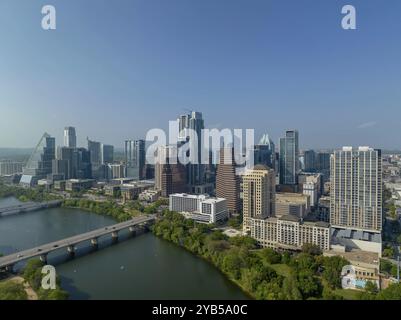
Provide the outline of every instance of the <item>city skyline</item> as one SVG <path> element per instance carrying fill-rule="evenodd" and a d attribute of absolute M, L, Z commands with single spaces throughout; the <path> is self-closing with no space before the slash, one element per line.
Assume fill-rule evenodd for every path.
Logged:
<path fill-rule="evenodd" d="M 62 142 L 62 128 L 68 125 L 77 127 L 78 145 L 85 146 L 86 136 L 121 148 L 125 139 L 142 139 L 151 128 L 166 128 L 168 122 L 189 109 L 203 112 L 206 128 L 255 128 L 256 139 L 268 132 L 276 145 L 284 130 L 295 128 L 300 131 L 300 149 L 336 148 L 346 145 L 369 145 L 384 149 L 398 149 L 397 130 L 401 124 L 399 102 L 401 98 L 397 85 L 401 67 L 394 63 L 401 50 L 396 40 L 401 28 L 397 13 L 401 3 L 394 1 L 383 7 L 379 1 L 353 1 L 358 13 L 357 30 L 345 31 L 341 27 L 343 1 L 324 2 L 309 0 L 308 4 L 289 1 L 255 1 L 251 6 L 243 1 L 217 3 L 213 1 L 189 2 L 174 0 L 167 4 L 162 1 L 120 1 L 119 6 L 120 18 L 110 20 L 109 6 L 104 2 L 53 1 L 57 11 L 58 29 L 47 33 L 40 28 L 40 5 L 4 0 L 0 16 L 4 27 L 0 28 L 3 48 L 0 64 L 1 128 L 0 147 L 33 147 L 45 130 Z M 378 5 L 380 9 L 380 19 L 376 18 Z"/>

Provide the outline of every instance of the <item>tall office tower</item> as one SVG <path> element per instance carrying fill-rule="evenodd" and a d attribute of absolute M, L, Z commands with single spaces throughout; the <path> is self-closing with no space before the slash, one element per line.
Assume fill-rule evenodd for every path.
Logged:
<path fill-rule="evenodd" d="M 108 145 L 102 144 L 101 147 L 101 163 L 104 164 L 108 164 L 113 163 L 114 159 L 114 148 L 112 145 Z"/>
<path fill-rule="evenodd" d="M 72 178 L 81 179 L 91 179 L 92 177 L 92 171 L 91 152 L 88 150 L 84 148 L 76 148 L 74 151 L 73 160 L 76 165 L 76 169 L 75 176 Z"/>
<path fill-rule="evenodd" d="M 60 177 L 60 180 L 65 180 L 69 178 L 69 167 L 70 163 L 68 160 L 54 159 L 52 162 L 52 173 L 55 177 L 56 176 Z"/>
<path fill-rule="evenodd" d="M 270 168 L 276 171 L 275 146 L 273 142 L 269 137 L 268 134 L 264 134 L 261 139 L 257 145 L 255 145 L 251 152 L 253 152 L 253 157 L 254 165 L 260 164 L 265 165 Z"/>
<path fill-rule="evenodd" d="M 330 153 L 322 152 L 318 152 L 316 155 L 316 171 L 322 174 L 323 180 L 323 182 L 327 182 L 329 180 L 330 176 L 330 158 L 331 154 Z"/>
<path fill-rule="evenodd" d="M 64 179 L 87 179 L 92 178 L 91 152 L 83 148 L 59 147 L 57 151 L 57 160 L 53 162 L 53 174 L 64 174 Z"/>
<path fill-rule="evenodd" d="M 141 180 L 145 178 L 145 156 L 146 158 L 145 149 L 145 140 L 125 140 L 125 155 L 126 173 L 126 177 L 137 179 L 137 180 Z"/>
<path fill-rule="evenodd" d="M 19 183 L 25 187 L 30 187 L 36 185 L 38 180 L 46 178 L 48 174 L 52 174 L 52 162 L 55 158 L 55 139 L 45 132 L 44 134 L 35 148 L 23 170 L 23 174 Z"/>
<path fill-rule="evenodd" d="M 102 164 L 102 145 L 100 142 L 92 141 L 87 138 L 88 148 L 89 153 L 90 151 L 91 167 L 92 172 L 91 174 L 93 178 L 98 180 L 102 180 L 106 178 L 106 168 L 107 167 Z"/>
<path fill-rule="evenodd" d="M 64 130 L 64 146 L 67 147 L 76 148 L 77 145 L 76 140 L 76 132 L 74 127 L 65 127 Z"/>
<path fill-rule="evenodd" d="M 284 138 L 280 138 L 280 156 L 279 181 L 281 185 L 295 185 L 298 183 L 297 178 L 299 171 L 299 145 L 298 130 L 287 130 Z"/>
<path fill-rule="evenodd" d="M 196 153 L 189 156 L 193 157 L 195 163 L 188 164 L 187 168 L 188 172 L 187 175 L 189 188 L 193 190 L 196 185 L 200 185 L 204 184 L 205 180 L 205 166 L 202 162 L 202 154 L 203 150 L 202 141 L 202 131 L 204 128 L 204 121 L 202 117 L 202 113 L 194 111 L 188 115 L 181 115 L 178 120 L 179 124 L 180 133 L 178 137 L 180 141 L 189 141 Z M 191 129 L 193 130 L 186 130 Z"/>
<path fill-rule="evenodd" d="M 250 218 L 265 219 L 275 215 L 275 175 L 274 170 L 270 169 L 263 165 L 257 165 L 251 170 L 250 170 L 243 175 L 243 230 L 247 233 L 250 229 Z"/>
<path fill-rule="evenodd" d="M 235 167 L 234 152 L 234 148 L 222 148 L 220 151 L 220 158 L 219 163 L 217 168 L 216 189 L 216 196 L 219 198 L 225 198 L 227 201 L 227 207 L 230 213 L 234 213 L 239 212 L 240 198 L 239 200 L 240 186 L 239 178 L 236 174 Z"/>
<path fill-rule="evenodd" d="M 186 176 L 186 171 L 185 166 L 181 164 L 177 158 L 178 155 L 177 146 L 160 146 L 157 151 L 157 154 L 155 166 L 155 188 L 161 191 L 161 195 L 164 197 L 168 197 L 170 194 L 177 193 L 182 193 L 187 191 Z"/>
<path fill-rule="evenodd" d="M 54 163 L 53 166 L 53 174 L 64 174 L 64 179 L 71 179 L 75 177 L 76 177 L 77 167 L 76 150 L 76 148 L 64 147 L 58 147 L 57 150 L 57 157 L 56 155 L 57 160 L 55 161 L 62 161 L 59 163 Z"/>
<path fill-rule="evenodd" d="M 88 150 L 91 154 L 91 162 L 93 166 L 96 166 L 102 164 L 102 146 L 100 142 L 92 141 L 87 138 L 88 148 Z"/>
<path fill-rule="evenodd" d="M 316 169 L 316 154 L 314 150 L 305 150 L 304 153 L 304 171 L 307 172 L 314 172 Z"/>
<path fill-rule="evenodd" d="M 356 150 L 351 147 L 343 147 L 343 150 L 335 151 L 331 158 L 330 214 L 330 222 L 334 228 L 337 227 L 348 229 L 354 229 L 363 231 L 380 233 L 382 229 L 382 165 L 381 150 L 377 150 L 367 147 L 360 147 Z"/>
<path fill-rule="evenodd" d="M 180 115 L 178 119 L 179 125 L 179 137 L 178 137 L 180 141 L 186 141 L 187 137 L 187 130 L 189 127 L 189 123 L 190 115 Z"/>

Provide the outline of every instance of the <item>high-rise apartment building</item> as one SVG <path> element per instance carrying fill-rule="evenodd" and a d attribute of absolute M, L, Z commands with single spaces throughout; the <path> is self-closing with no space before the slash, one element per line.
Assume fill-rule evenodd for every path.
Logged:
<path fill-rule="evenodd" d="M 125 140 L 125 155 L 126 173 L 126 177 L 133 178 L 137 180 L 141 180 L 145 178 L 146 171 L 145 160 L 146 155 L 145 152 L 145 140 Z"/>
<path fill-rule="evenodd" d="M 240 183 L 239 178 L 236 174 L 234 154 L 234 148 L 221 148 L 220 153 L 219 163 L 217 168 L 216 189 L 216 196 L 220 198 L 225 198 L 227 201 L 227 208 L 231 213 L 235 213 L 239 211 L 240 207 L 240 201 L 239 197 L 240 189 Z"/>
<path fill-rule="evenodd" d="M 380 233 L 382 229 L 382 164 L 381 151 L 373 149 L 369 147 L 360 147 L 356 150 L 351 147 L 343 147 L 342 150 L 335 151 L 331 158 L 331 174 L 330 197 L 330 222 L 333 227 Z"/>
<path fill-rule="evenodd" d="M 299 182 L 297 178 L 300 170 L 299 167 L 299 139 L 297 130 L 287 130 L 284 137 L 280 139 L 280 153 L 279 160 L 280 164 L 279 169 L 279 181 L 281 185 L 295 185 Z"/>
<path fill-rule="evenodd" d="M 77 147 L 76 136 L 76 132 L 74 127 L 65 127 L 64 130 L 64 146 L 67 147 L 75 148 Z"/>
<path fill-rule="evenodd" d="M 274 170 L 268 168 L 262 165 L 256 165 L 255 167 L 244 174 L 242 179 L 243 191 L 243 228 L 246 233 L 250 230 L 250 221 L 252 218 L 259 219 L 265 219 L 274 215 L 275 213 L 275 175 Z"/>

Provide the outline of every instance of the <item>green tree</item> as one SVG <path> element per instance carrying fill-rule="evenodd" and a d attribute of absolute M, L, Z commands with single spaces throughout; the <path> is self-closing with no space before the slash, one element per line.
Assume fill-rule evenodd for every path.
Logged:
<path fill-rule="evenodd" d="M 302 252 L 306 253 L 310 255 L 317 256 L 317 255 L 321 255 L 322 251 L 321 250 L 317 245 L 305 243 L 302 247 Z"/>
<path fill-rule="evenodd" d="M 303 299 L 307 299 L 311 297 L 320 297 L 322 292 L 322 287 L 320 282 L 318 278 L 314 276 L 313 272 L 309 270 L 303 270 L 298 273 L 297 278 L 298 286 L 303 298 Z"/>
<path fill-rule="evenodd" d="M 388 247 L 384 249 L 383 252 L 383 256 L 386 257 L 393 258 L 394 256 L 394 249 L 392 247 Z"/>
<path fill-rule="evenodd" d="M 24 288 L 23 284 L 16 283 L 12 281 L 3 281 L 5 282 L 0 282 L 0 301 L 3 300 L 27 300 L 27 295 L 24 289 Z"/>
<path fill-rule="evenodd" d="M 401 300 L 401 283 L 396 283 L 392 284 L 387 288 L 381 291 L 380 292 L 377 296 L 377 299 L 382 300 Z"/>
<path fill-rule="evenodd" d="M 270 248 L 265 248 L 267 249 L 263 249 L 261 253 L 263 258 L 265 259 L 267 263 L 272 264 L 277 264 L 281 263 L 282 258 L 281 254 L 274 250 Z"/>
<path fill-rule="evenodd" d="M 235 236 L 237 237 L 233 237 L 229 238 L 229 242 L 233 245 L 235 246 L 247 248 L 249 250 L 255 249 L 257 246 L 257 242 L 254 238 L 247 236 Z"/>
<path fill-rule="evenodd" d="M 340 288 L 341 288 L 341 272 L 343 267 L 350 264 L 349 263 L 346 259 L 345 259 L 339 256 L 334 256 L 332 257 L 324 257 L 322 266 L 323 270 L 322 277 L 326 280 L 328 284 L 331 289 Z"/>
<path fill-rule="evenodd" d="M 284 279 L 283 286 L 283 294 L 285 295 L 285 299 L 290 300 L 302 300 L 302 295 L 299 289 L 297 280 L 292 275 Z"/>

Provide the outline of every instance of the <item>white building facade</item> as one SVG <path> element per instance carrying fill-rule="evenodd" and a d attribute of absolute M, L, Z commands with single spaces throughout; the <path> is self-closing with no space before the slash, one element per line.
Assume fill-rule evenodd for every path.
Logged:
<path fill-rule="evenodd" d="M 198 222 L 207 223 L 215 223 L 223 220 L 228 218 L 229 214 L 228 215 L 227 203 L 226 199 L 222 198 L 214 198 L 207 195 L 192 195 L 180 193 L 170 195 L 169 200 L 169 210 L 178 212 L 182 214 L 187 218 L 192 219 Z"/>

